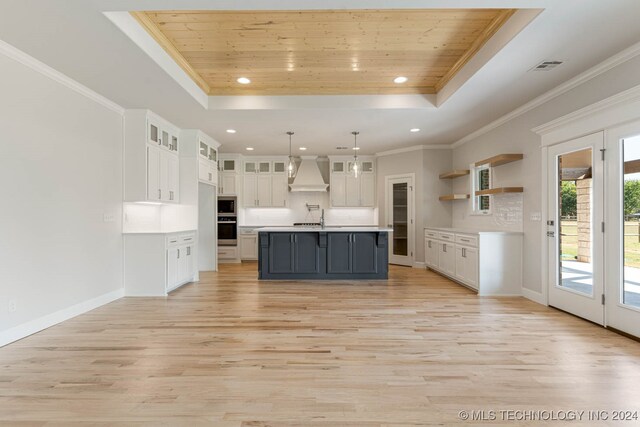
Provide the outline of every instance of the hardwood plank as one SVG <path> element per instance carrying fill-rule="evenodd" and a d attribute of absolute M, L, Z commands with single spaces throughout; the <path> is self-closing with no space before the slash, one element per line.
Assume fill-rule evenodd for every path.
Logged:
<path fill-rule="evenodd" d="M 257 282 L 256 263 L 220 265 L 220 273 L 202 272 L 200 284 L 186 285 L 165 298 L 124 298 L 0 349 L 0 425 L 72 426 L 76 425 L 265 426 L 470 426 L 458 417 L 459 410 L 499 409 L 637 409 L 640 392 L 640 344 L 567 314 L 520 298 L 482 297 L 428 270 L 391 266 L 390 280 L 366 282 Z M 500 420 L 483 424 L 494 426 L 526 426 L 546 424 Z M 595 424 L 571 422 L 572 426 L 591 426 Z"/>

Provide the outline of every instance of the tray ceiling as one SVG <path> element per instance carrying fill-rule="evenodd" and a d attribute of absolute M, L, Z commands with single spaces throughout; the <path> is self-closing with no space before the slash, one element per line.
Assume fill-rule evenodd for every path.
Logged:
<path fill-rule="evenodd" d="M 433 94 L 438 92 L 478 51 L 514 13 L 516 9 L 467 9 L 445 10 L 358 10 L 300 11 L 157 11 L 132 12 L 135 18 L 172 57 L 183 70 L 209 95 L 314 95 L 337 94 Z M 237 82 L 238 77 L 248 77 L 252 82 L 246 86 Z M 392 80 L 399 76 L 408 77 L 407 83 L 397 84 Z"/>

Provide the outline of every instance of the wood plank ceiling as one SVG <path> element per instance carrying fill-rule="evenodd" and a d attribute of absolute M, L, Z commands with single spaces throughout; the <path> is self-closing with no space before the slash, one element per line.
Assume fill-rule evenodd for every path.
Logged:
<path fill-rule="evenodd" d="M 131 13 L 138 21 L 207 94 L 214 95 L 311 95 L 336 94 L 435 94 L 459 71 L 514 13 L 515 9 L 474 9 L 428 10 L 336 10 L 314 11 L 148 11 Z M 243 85 L 236 82 L 239 77 L 249 77 L 251 84 Z M 408 77 L 406 84 L 396 84 L 393 80 L 399 76 Z"/>

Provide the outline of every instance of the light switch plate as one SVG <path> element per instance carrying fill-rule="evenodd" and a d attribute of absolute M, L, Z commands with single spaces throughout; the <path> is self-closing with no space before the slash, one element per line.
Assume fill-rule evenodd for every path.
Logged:
<path fill-rule="evenodd" d="M 115 214 L 105 213 L 103 217 L 103 221 L 106 223 L 115 222 Z"/>
<path fill-rule="evenodd" d="M 530 213 L 530 221 L 541 221 L 541 213 L 539 212 L 534 212 Z"/>

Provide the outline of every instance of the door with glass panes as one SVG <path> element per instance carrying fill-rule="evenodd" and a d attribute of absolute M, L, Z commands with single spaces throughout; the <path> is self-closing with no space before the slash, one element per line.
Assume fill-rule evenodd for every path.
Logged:
<path fill-rule="evenodd" d="M 387 226 L 393 230 L 389 234 L 389 262 L 393 264 L 412 266 L 414 258 L 414 215 L 413 206 L 414 202 L 413 183 L 413 176 L 404 176 L 402 177 L 387 177 L 387 188 L 386 192 L 387 200 L 386 216 L 387 220 Z"/>

